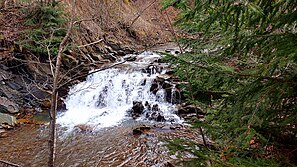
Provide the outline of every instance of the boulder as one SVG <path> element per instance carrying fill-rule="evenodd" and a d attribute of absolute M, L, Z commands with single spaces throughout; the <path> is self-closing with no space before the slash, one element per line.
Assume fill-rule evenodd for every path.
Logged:
<path fill-rule="evenodd" d="M 161 89 L 163 89 L 165 92 L 165 100 L 170 103 L 175 104 L 181 103 L 183 96 L 183 94 L 180 88 L 179 88 L 180 86 L 178 85 L 179 83 L 176 78 L 168 74 L 162 74 L 158 76 L 157 77 L 157 78 L 153 80 L 150 90 L 153 94 L 157 94 L 157 92 Z"/>
<path fill-rule="evenodd" d="M 145 107 L 146 105 L 146 118 L 150 120 L 153 120 L 159 122 L 164 122 L 166 121 L 164 116 L 163 115 L 163 114 L 158 105 L 159 104 L 154 104 L 151 108 L 151 105 L 150 104 L 146 102 Z"/>
<path fill-rule="evenodd" d="M 203 118 L 204 117 L 206 113 L 202 111 L 202 109 L 197 106 L 196 106 L 192 104 L 186 103 L 184 103 L 179 105 L 178 104 L 177 109 L 178 109 L 176 114 L 182 117 L 195 116 L 201 118 Z"/>
<path fill-rule="evenodd" d="M 18 113 L 20 110 L 19 106 L 14 101 L 7 99 L 9 98 L 4 97 L 0 97 L 0 112 L 5 112 L 9 113 L 14 114 Z"/>
<path fill-rule="evenodd" d="M 79 125 L 75 125 L 74 128 L 76 128 L 82 132 L 92 132 L 94 128 L 92 126 L 85 124 L 77 124 Z"/>
<path fill-rule="evenodd" d="M 143 114 L 142 113 L 144 109 L 144 107 L 141 101 L 133 101 L 133 108 L 132 106 L 133 113 L 141 115 L 139 114 Z"/>
<path fill-rule="evenodd" d="M 163 116 L 161 112 L 154 111 L 151 113 L 146 115 L 146 116 L 149 120 L 153 120 L 159 122 L 165 122 L 166 120 L 164 116 Z"/>
<path fill-rule="evenodd" d="M 140 117 L 140 116 L 143 112 L 144 111 L 144 107 L 141 101 L 133 101 L 133 105 L 132 109 L 131 109 L 127 111 L 129 115 L 133 117 L 133 119 L 135 119 L 139 117 Z"/>
<path fill-rule="evenodd" d="M 134 129 L 133 128 L 132 134 L 137 136 L 145 133 L 151 129 L 151 127 L 145 126 L 140 126 L 142 127 L 138 127 Z"/>
<path fill-rule="evenodd" d="M 5 124 L 11 126 L 15 126 L 17 123 L 17 121 L 15 117 L 7 114 L 1 113 L 0 114 L 0 123 L 1 127 L 3 123 L 5 126 Z"/>

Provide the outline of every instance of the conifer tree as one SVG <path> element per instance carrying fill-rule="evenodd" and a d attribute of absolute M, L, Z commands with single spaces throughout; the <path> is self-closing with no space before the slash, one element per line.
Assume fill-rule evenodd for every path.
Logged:
<path fill-rule="evenodd" d="M 188 47 L 191 51 L 177 57 L 171 57 L 171 61 L 177 64 L 176 73 L 181 79 L 189 82 L 192 88 L 191 92 L 195 98 L 192 102 L 202 107 L 207 115 L 203 124 L 209 135 L 220 149 L 220 162 L 235 164 L 239 164 L 234 158 L 251 159 L 254 163 L 264 160 L 259 158 L 267 157 L 267 148 L 296 146 L 297 124 L 297 0 L 291 0 L 186 0 L 164 0 L 164 8 L 172 6 L 181 10 L 180 19 L 175 23 L 183 37 L 178 40 L 183 46 Z M 291 153 L 296 155 L 296 150 Z M 282 163 L 293 163 L 289 161 Z"/>

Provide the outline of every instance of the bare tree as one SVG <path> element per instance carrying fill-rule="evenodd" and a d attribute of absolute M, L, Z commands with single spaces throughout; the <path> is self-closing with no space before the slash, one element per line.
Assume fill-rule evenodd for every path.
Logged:
<path fill-rule="evenodd" d="M 49 167 L 53 167 L 54 166 L 55 158 L 56 138 L 56 122 L 57 108 L 58 88 L 58 84 L 60 73 L 60 71 L 62 60 L 63 51 L 67 42 L 67 41 L 70 36 L 74 24 L 73 20 L 74 20 L 72 15 L 67 32 L 61 43 L 60 43 L 56 62 L 54 75 L 53 76 L 53 83 L 51 99 L 51 107 L 49 115 L 50 115 L 50 122 L 49 139 L 48 143 L 49 147 L 49 154 L 48 165 Z M 75 0 L 72 1 L 72 5 L 73 15 L 75 12 Z M 54 2 L 54 1 L 55 0 L 51 1 Z"/>

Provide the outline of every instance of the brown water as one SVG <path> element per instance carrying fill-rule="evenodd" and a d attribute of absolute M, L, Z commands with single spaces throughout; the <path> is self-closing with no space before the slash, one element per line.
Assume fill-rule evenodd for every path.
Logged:
<path fill-rule="evenodd" d="M 168 139 L 176 137 L 180 137 L 195 140 L 200 143 L 200 138 L 197 131 L 189 130 L 189 127 L 181 126 L 173 131 L 169 125 L 162 125 L 163 127 L 153 128 L 146 133 L 139 136 L 132 135 L 132 130 L 140 125 L 136 123 L 136 124 L 103 129 L 95 133 L 75 132 L 66 135 L 63 133 L 59 134 L 59 138 L 57 142 L 57 149 L 56 166 L 62 167 L 77 166 L 75 167 L 116 166 L 169 166 L 168 162 L 173 163 L 179 160 L 173 155 L 168 154 L 168 150 L 164 144 L 164 139 Z M 48 151 L 47 142 L 47 129 L 36 125 L 23 125 L 19 128 L 10 132 L 8 137 L 0 139 L 0 148 L 1 152 L 0 159 L 18 164 L 24 166 L 29 166 L 38 167 L 47 165 L 47 155 Z"/>

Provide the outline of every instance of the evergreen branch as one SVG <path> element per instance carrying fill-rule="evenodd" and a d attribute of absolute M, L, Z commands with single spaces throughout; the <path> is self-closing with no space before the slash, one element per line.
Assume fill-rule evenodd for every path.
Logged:
<path fill-rule="evenodd" d="M 251 77 L 258 78 L 262 80 L 272 80 L 278 82 L 286 83 L 290 85 L 297 85 L 297 82 L 295 82 L 285 81 L 285 80 L 281 78 L 271 77 L 266 76 L 262 76 L 251 74 L 236 73 L 235 75 L 243 77 Z"/>

